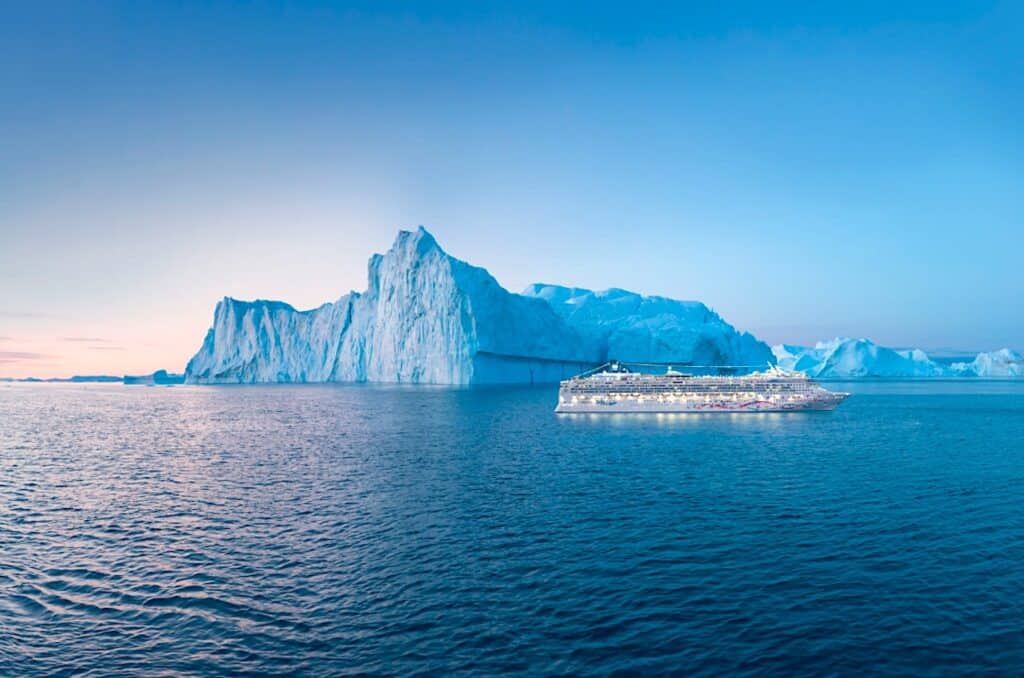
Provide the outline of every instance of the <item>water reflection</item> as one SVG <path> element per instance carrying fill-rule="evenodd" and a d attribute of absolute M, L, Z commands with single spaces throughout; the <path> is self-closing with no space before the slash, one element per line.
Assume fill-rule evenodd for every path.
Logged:
<path fill-rule="evenodd" d="M 805 417 L 828 416 L 828 412 L 809 411 L 809 412 L 686 412 L 660 413 L 560 413 L 554 416 L 560 421 L 591 426 L 633 427 L 648 427 L 653 426 L 671 428 L 703 428 L 725 424 L 732 427 L 771 428 L 781 426 L 787 421 Z"/>

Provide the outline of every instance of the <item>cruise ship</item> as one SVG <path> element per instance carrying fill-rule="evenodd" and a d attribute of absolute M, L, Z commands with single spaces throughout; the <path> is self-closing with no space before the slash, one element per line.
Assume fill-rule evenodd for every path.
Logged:
<path fill-rule="evenodd" d="M 828 391 L 800 372 L 789 372 L 772 365 L 764 371 L 742 376 L 695 376 L 669 367 L 663 375 L 634 372 L 621 363 L 611 362 L 560 383 L 559 398 L 555 413 L 612 413 L 617 412 L 642 413 L 721 412 L 778 412 L 818 410 L 832 410 L 848 397 L 848 393 Z"/>

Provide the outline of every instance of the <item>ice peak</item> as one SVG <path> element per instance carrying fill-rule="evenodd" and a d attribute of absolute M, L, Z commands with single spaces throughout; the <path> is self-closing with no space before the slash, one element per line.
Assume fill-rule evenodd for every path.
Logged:
<path fill-rule="evenodd" d="M 1003 348 L 994 352 L 994 355 L 999 358 L 1005 360 L 1018 362 L 1023 360 L 1021 353 L 1008 348 Z"/>
<path fill-rule="evenodd" d="M 381 272 L 389 267 L 407 268 L 415 266 L 422 260 L 432 254 L 450 258 L 439 245 L 434 237 L 422 226 L 418 226 L 415 231 L 399 230 L 394 242 L 386 254 L 375 253 L 370 258 L 368 264 L 368 284 L 367 293 L 372 296 L 379 290 Z"/>
<path fill-rule="evenodd" d="M 391 252 L 401 251 L 414 253 L 421 256 L 435 250 L 443 254 L 444 251 L 437 242 L 433 235 L 421 225 L 414 231 L 400 230 L 391 248 Z"/>

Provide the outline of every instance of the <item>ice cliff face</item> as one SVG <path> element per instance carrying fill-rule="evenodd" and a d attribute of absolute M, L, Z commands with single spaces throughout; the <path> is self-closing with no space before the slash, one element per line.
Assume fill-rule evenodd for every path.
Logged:
<path fill-rule="evenodd" d="M 337 364 L 351 321 L 354 294 L 314 309 L 301 312 L 282 302 L 260 300 L 245 302 L 225 297 L 215 308 L 213 327 L 208 331 L 202 346 L 186 367 L 186 380 L 190 383 L 239 383 L 329 381 L 336 370 Z"/>
<path fill-rule="evenodd" d="M 673 363 L 701 365 L 725 365 L 746 366 L 760 369 L 775 362 L 771 349 L 748 333 L 741 333 L 702 303 L 642 295 L 617 288 L 596 292 L 586 289 L 534 283 L 522 295 L 545 300 L 599 355 L 602 360 L 612 358 L 628 362 Z"/>
<path fill-rule="evenodd" d="M 811 348 L 788 345 L 778 345 L 771 348 L 782 369 L 801 371 L 813 377 L 832 378 L 888 377 L 927 377 L 948 376 L 953 373 L 950 369 L 933 361 L 921 349 L 899 350 L 879 346 L 866 339 L 837 338 L 826 342 L 820 342 Z"/>
<path fill-rule="evenodd" d="M 768 347 L 748 334 L 741 334 L 702 304 L 643 296 L 619 290 L 598 293 L 551 286 L 533 286 L 522 296 L 505 291 L 488 272 L 447 255 L 423 228 L 415 232 L 402 232 L 385 255 L 374 255 L 369 262 L 368 289 L 363 293 L 352 293 L 316 309 L 301 311 L 276 300 L 245 302 L 227 298 L 217 304 L 212 328 L 185 370 L 188 383 L 371 381 L 452 384 L 545 382 L 566 378 L 609 357 L 630 361 L 749 365 L 762 365 L 774 360 Z"/>

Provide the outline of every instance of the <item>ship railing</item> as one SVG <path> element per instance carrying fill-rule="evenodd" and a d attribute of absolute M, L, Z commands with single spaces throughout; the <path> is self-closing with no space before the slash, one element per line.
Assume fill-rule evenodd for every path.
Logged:
<path fill-rule="evenodd" d="M 737 378 L 807 378 L 807 375 L 801 372 L 785 370 L 773 364 L 746 364 L 742 365 L 726 364 L 710 364 L 702 365 L 684 361 L 664 362 L 645 362 L 610 360 L 602 364 L 582 372 L 573 378 L 580 379 L 604 372 L 609 372 L 629 377 L 637 376 L 644 377 L 669 375 L 698 378 L 711 375 L 696 375 L 691 372 L 700 370 L 717 371 L 719 377 L 730 376 Z M 638 368 L 658 368 L 666 371 L 659 373 L 645 372 Z M 687 369 L 687 372 L 681 372 L 675 368 Z M 731 371 L 731 375 L 720 374 Z"/>

